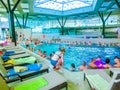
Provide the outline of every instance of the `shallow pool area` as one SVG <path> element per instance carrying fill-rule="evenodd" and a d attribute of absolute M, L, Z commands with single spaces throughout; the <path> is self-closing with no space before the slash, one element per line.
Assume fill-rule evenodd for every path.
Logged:
<path fill-rule="evenodd" d="M 35 52 L 36 54 L 38 49 L 39 49 L 43 51 L 46 51 L 47 52 L 47 56 L 54 51 L 55 53 L 58 49 L 60 45 L 61 46 L 65 48 L 66 50 L 64 57 L 64 68 L 69 69 L 70 69 L 71 62 L 72 63 L 74 63 L 76 67 L 80 66 L 84 60 L 85 61 L 87 62 L 87 66 L 88 64 L 91 60 L 91 58 L 95 58 L 99 56 L 101 56 L 102 61 L 105 62 L 105 59 L 108 58 L 110 59 L 110 64 L 112 64 L 113 66 L 114 62 L 114 57 L 116 56 L 120 57 L 120 48 L 118 47 L 110 47 L 98 46 L 100 47 L 96 46 L 73 46 L 69 47 L 69 45 L 65 44 L 42 44 L 44 45 L 39 45 L 35 48 Z"/>

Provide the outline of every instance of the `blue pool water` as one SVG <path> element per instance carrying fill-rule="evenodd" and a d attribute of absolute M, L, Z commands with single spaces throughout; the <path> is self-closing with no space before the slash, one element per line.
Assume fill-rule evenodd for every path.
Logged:
<path fill-rule="evenodd" d="M 101 56 L 101 57 L 104 63 L 106 58 L 110 58 L 111 61 L 110 62 L 113 66 L 114 62 L 114 58 L 115 56 L 119 56 L 120 58 L 120 48 L 118 47 L 114 48 L 116 47 L 99 47 L 95 46 L 89 47 L 91 46 L 83 46 L 85 47 L 81 46 L 77 47 L 79 46 L 71 46 L 69 49 L 68 45 L 63 44 L 61 45 L 61 44 L 44 44 L 42 45 L 37 46 L 35 51 L 37 54 L 37 50 L 39 49 L 43 51 L 46 51 L 47 53 L 47 57 L 51 52 L 56 51 L 57 51 L 59 47 L 59 45 L 63 46 L 61 47 L 65 47 L 66 51 L 64 57 L 64 68 L 70 69 L 71 62 L 72 64 L 73 62 L 76 66 L 77 67 L 81 65 L 83 61 L 86 61 L 87 62 L 87 66 L 88 64 L 91 60 L 91 58 L 94 58 L 92 57 L 96 58 L 98 55 Z"/>

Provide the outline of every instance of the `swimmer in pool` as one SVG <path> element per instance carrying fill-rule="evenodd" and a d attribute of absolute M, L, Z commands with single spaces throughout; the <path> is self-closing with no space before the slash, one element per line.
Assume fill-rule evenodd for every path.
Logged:
<path fill-rule="evenodd" d="M 120 68 L 120 58 L 117 56 L 115 56 L 114 59 L 115 64 L 114 67 L 116 68 Z"/>
<path fill-rule="evenodd" d="M 106 62 L 106 64 L 102 66 L 105 68 L 108 68 L 106 69 L 113 67 L 108 63 L 110 63 L 110 59 L 108 57 L 105 62 Z"/>
<path fill-rule="evenodd" d="M 92 58 L 91 62 L 88 64 L 90 68 L 94 68 L 93 69 L 97 68 L 97 66 L 95 64 L 96 59 L 94 58 Z"/>
<path fill-rule="evenodd" d="M 84 61 L 83 61 L 81 66 L 78 67 L 79 70 L 84 71 L 82 70 L 87 70 L 89 68 L 86 66 L 86 62 Z"/>

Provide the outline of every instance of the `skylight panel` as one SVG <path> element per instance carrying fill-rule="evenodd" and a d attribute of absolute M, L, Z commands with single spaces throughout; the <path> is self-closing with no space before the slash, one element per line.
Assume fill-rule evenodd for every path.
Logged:
<path fill-rule="evenodd" d="M 93 1 L 94 0 L 36 0 L 35 2 L 35 6 L 38 7 L 50 9 L 62 11 L 74 9 L 88 6 L 92 6 L 91 5 Z"/>
<path fill-rule="evenodd" d="M 65 3 L 65 2 L 69 2 L 69 0 L 56 0 L 56 2 Z M 74 0 L 72 0 L 72 1 L 73 1 Z"/>
<path fill-rule="evenodd" d="M 64 6 L 63 10 L 69 10 L 73 8 L 73 6 L 72 8 L 70 4 L 64 4 Z"/>
<path fill-rule="evenodd" d="M 87 6 L 88 6 L 90 5 L 79 1 L 75 1 L 70 3 L 72 4 L 77 8 Z"/>
<path fill-rule="evenodd" d="M 36 0 L 36 2 L 42 2 L 46 0 L 44 0 Z"/>
<path fill-rule="evenodd" d="M 64 4 L 64 9 L 66 7 L 70 9 L 74 8 L 74 5 L 71 5 L 71 3 L 66 3 L 68 4 Z"/>
<path fill-rule="evenodd" d="M 57 10 L 62 10 L 62 4 L 57 3 L 52 1 L 48 1 L 50 2 L 47 2 L 43 4 L 40 5 L 40 7 L 45 8 Z"/>

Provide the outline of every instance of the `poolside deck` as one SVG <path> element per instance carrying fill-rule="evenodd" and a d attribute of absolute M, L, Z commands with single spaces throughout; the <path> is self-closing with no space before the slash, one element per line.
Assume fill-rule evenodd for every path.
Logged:
<path fill-rule="evenodd" d="M 61 69 L 58 71 L 57 72 L 67 79 L 68 85 L 68 90 L 90 90 L 90 88 L 87 82 L 85 81 L 84 80 L 84 75 L 83 71 L 77 72 L 72 72 L 65 69 Z"/>
<path fill-rule="evenodd" d="M 91 90 L 89 86 L 87 81 L 84 81 L 84 75 L 83 71 L 76 72 L 72 72 L 63 68 L 59 69 L 61 70 L 55 71 L 57 72 L 67 79 L 68 86 L 68 90 Z M 20 48 L 27 52 L 29 52 L 29 53 L 37 58 L 39 58 L 40 61 L 37 62 L 39 62 L 43 61 L 44 62 L 48 65 L 50 65 L 48 60 L 47 60 L 43 58 L 42 58 L 36 54 L 22 47 Z M 50 72 L 51 71 L 54 69 L 50 68 Z M 63 88 L 62 90 L 64 90 Z"/>
<path fill-rule="evenodd" d="M 61 68 L 63 69 L 61 69 L 58 71 L 57 72 L 67 79 L 68 85 L 68 90 L 91 90 L 91 89 L 86 79 L 84 82 L 84 75 L 83 71 L 73 72 L 70 71 L 66 69 Z M 104 71 L 108 74 L 110 74 L 110 71 L 108 69 L 104 69 Z"/>

